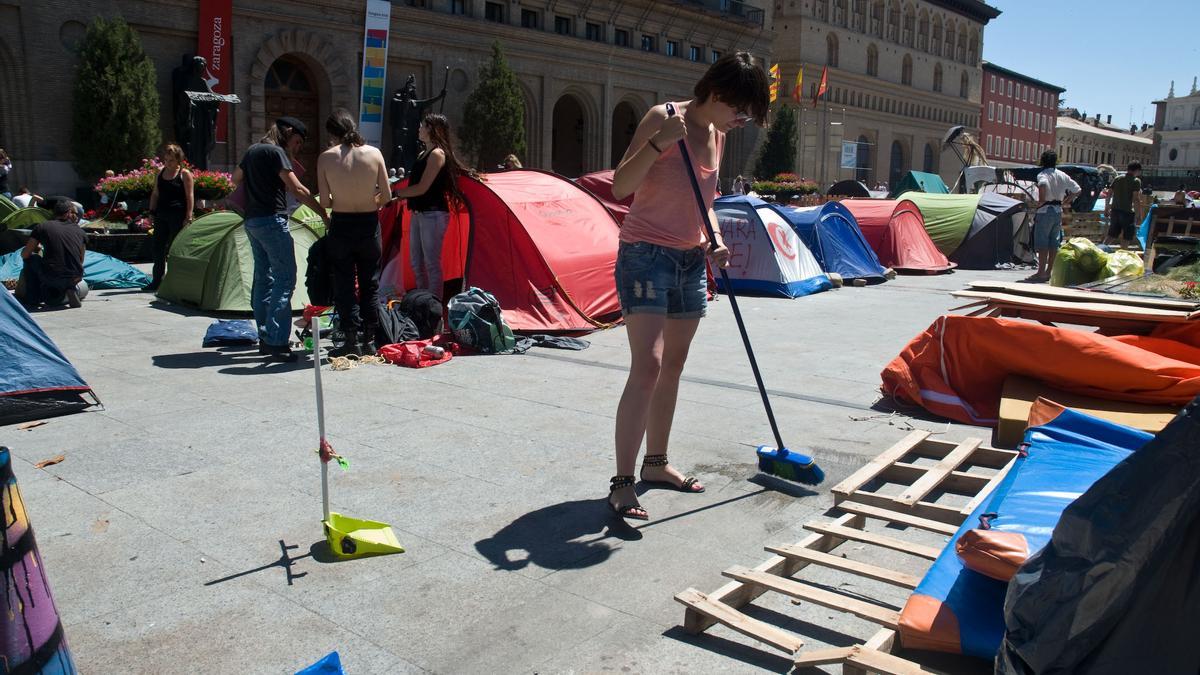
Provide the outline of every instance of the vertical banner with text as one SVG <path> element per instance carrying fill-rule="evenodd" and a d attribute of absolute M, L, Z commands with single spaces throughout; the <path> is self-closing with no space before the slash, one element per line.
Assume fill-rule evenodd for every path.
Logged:
<path fill-rule="evenodd" d="M 382 145 L 383 122 L 391 4 L 386 0 L 368 0 L 366 10 L 359 118 L 360 133 L 367 143 L 377 147 Z"/>
<path fill-rule="evenodd" d="M 232 17 L 232 0 L 199 0 L 199 22 L 197 55 L 203 57 L 207 64 L 204 77 L 214 93 L 231 94 L 232 66 L 231 31 Z M 221 104 L 219 108 L 215 140 L 219 143 L 227 143 L 229 104 Z"/>

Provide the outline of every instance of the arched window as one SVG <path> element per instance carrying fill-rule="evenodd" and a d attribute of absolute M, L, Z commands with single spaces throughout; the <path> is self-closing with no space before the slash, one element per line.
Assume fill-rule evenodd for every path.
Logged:
<path fill-rule="evenodd" d="M 912 86 L 913 66 L 911 55 L 905 54 L 902 64 L 902 71 L 901 76 L 902 84 Z"/>
<path fill-rule="evenodd" d="M 866 71 L 869 76 L 878 76 L 878 51 L 875 45 L 872 44 L 867 47 L 867 62 Z"/>
<path fill-rule="evenodd" d="M 836 24 L 836 25 L 845 26 L 847 22 L 846 0 L 833 0 L 833 13 L 832 22 Z"/>
<path fill-rule="evenodd" d="M 891 151 L 889 171 L 889 184 L 893 186 L 898 184 L 900 179 L 905 171 L 905 164 L 904 149 L 902 145 L 899 141 L 893 141 L 891 147 Z"/>
<path fill-rule="evenodd" d="M 971 36 L 968 49 L 968 65 L 977 66 L 979 61 L 979 56 L 980 33 L 977 29 Z"/>
<path fill-rule="evenodd" d="M 939 93 L 943 91 L 943 70 L 941 64 L 937 63 L 934 68 L 932 90 Z"/>
<path fill-rule="evenodd" d="M 966 63 L 967 61 L 967 51 L 968 35 L 966 27 L 961 27 L 957 42 L 957 55 L 956 57 L 959 62 Z"/>
<path fill-rule="evenodd" d="M 948 59 L 954 59 L 954 48 L 956 32 L 957 29 L 954 21 L 952 20 L 946 24 L 945 38 L 942 56 Z"/>
<path fill-rule="evenodd" d="M 941 15 L 934 15 L 930 50 L 934 55 L 941 56 L 943 45 L 943 25 Z"/>
<path fill-rule="evenodd" d="M 860 181 L 867 182 L 869 179 L 871 167 L 871 145 L 868 138 L 864 135 L 860 135 L 857 140 L 855 178 Z"/>
<path fill-rule="evenodd" d="M 917 38 L 917 48 L 924 52 L 929 52 L 929 37 L 930 25 L 928 13 L 922 8 L 918 21 Z"/>
<path fill-rule="evenodd" d="M 887 33 L 887 39 L 893 42 L 899 41 L 900 23 L 900 8 L 894 3 L 888 10 Z"/>
<path fill-rule="evenodd" d="M 883 0 L 874 0 L 871 7 L 871 12 L 870 33 L 875 36 L 882 38 L 884 34 L 884 18 L 885 8 Z"/>
<path fill-rule="evenodd" d="M 829 0 L 815 0 L 813 5 L 814 9 L 814 16 L 818 19 L 824 21 L 828 21 L 829 11 Z"/>
<path fill-rule="evenodd" d="M 828 66 L 837 68 L 838 64 L 838 38 L 834 33 L 830 32 L 827 37 L 827 57 L 826 62 Z"/>
<path fill-rule="evenodd" d="M 968 98 L 969 90 L 969 75 L 965 71 L 961 74 L 960 83 L 960 89 L 959 96 L 964 99 Z"/>
<path fill-rule="evenodd" d="M 915 11 L 911 4 L 906 4 L 903 11 L 902 30 L 902 43 L 906 46 L 913 47 L 915 36 Z"/>
<path fill-rule="evenodd" d="M 936 154 L 932 145 L 927 143 L 924 148 L 923 171 L 927 173 L 937 173 Z"/>

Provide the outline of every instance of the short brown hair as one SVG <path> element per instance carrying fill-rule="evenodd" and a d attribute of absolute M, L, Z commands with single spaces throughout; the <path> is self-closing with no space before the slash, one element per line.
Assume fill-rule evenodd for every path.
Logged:
<path fill-rule="evenodd" d="M 170 143 L 164 146 L 163 152 L 164 158 L 169 157 L 174 159 L 182 165 L 185 161 L 185 156 L 181 147 L 175 143 Z"/>
<path fill-rule="evenodd" d="M 698 102 L 705 103 L 711 96 L 716 98 L 737 110 L 750 114 L 758 125 L 765 124 L 769 109 L 769 83 L 766 73 L 748 52 L 740 51 L 721 57 L 711 65 L 704 75 L 695 85 L 693 93 Z"/>

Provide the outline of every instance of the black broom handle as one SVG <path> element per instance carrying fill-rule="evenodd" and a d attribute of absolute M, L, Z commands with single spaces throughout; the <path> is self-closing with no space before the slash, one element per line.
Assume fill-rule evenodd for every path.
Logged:
<path fill-rule="evenodd" d="M 784 445 L 751 344 L 728 274 L 724 267 L 718 267 L 727 292 L 736 321 L 756 382 L 778 449 L 783 451 Z M 709 239 L 710 250 L 715 249 L 716 239 L 714 227 L 709 218 L 709 210 L 705 205 L 699 182 L 694 169 L 686 143 L 686 138 L 681 138 L 678 143 L 690 180 L 695 198 Z M 674 116 L 677 112 L 672 104 L 668 102 L 667 109 L 669 116 Z"/>

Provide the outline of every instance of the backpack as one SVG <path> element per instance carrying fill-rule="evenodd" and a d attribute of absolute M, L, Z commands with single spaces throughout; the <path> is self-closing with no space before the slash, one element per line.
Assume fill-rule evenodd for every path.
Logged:
<path fill-rule="evenodd" d="M 334 302 L 332 271 L 333 271 L 329 253 L 329 236 L 323 236 L 311 246 L 308 253 L 305 277 L 305 282 L 310 304 L 317 306 L 332 306 Z"/>
<path fill-rule="evenodd" d="M 455 296 L 450 300 L 448 312 L 448 322 L 457 342 L 481 354 L 492 354 L 511 353 L 516 345 L 516 339 L 512 331 L 503 319 L 500 305 L 493 295 L 478 288 L 473 287 L 468 290 Z"/>
<path fill-rule="evenodd" d="M 420 339 L 421 337 L 418 327 L 411 318 L 403 311 L 401 302 L 396 300 L 387 300 L 380 303 L 377 310 L 377 333 L 376 340 L 381 345 L 391 345 Z"/>
<path fill-rule="evenodd" d="M 420 339 L 426 339 L 434 336 L 438 331 L 439 325 L 442 319 L 443 309 L 440 301 L 430 290 L 420 289 L 414 289 L 404 295 L 400 302 L 399 307 L 404 314 L 411 319 L 417 329 Z"/>

